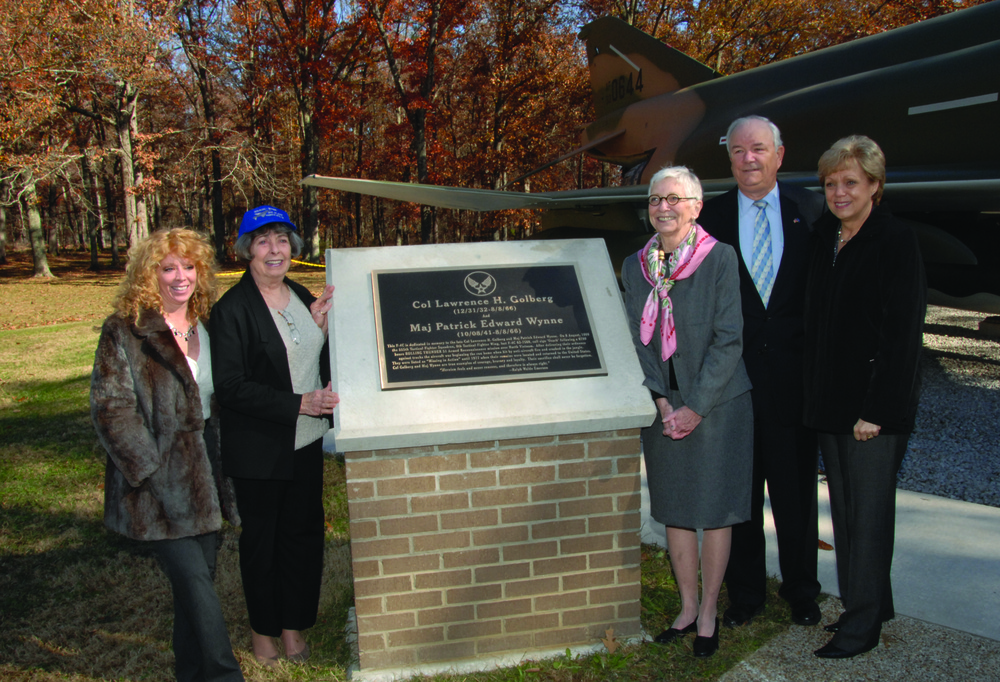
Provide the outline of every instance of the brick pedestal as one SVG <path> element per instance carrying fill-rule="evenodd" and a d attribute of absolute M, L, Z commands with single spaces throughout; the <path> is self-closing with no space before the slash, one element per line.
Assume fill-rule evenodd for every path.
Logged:
<path fill-rule="evenodd" d="M 485 670 L 499 658 L 597 644 L 611 627 L 619 639 L 640 634 L 640 449 L 638 429 L 536 438 L 345 453 L 361 672 L 406 668 L 416 672 L 445 664 L 481 664 Z"/>

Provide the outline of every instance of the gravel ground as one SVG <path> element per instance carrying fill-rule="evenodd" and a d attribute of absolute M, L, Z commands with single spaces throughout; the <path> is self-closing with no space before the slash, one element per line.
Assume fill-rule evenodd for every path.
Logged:
<path fill-rule="evenodd" d="M 923 386 L 916 423 L 898 481 L 898 488 L 992 506 L 1000 508 L 1000 439 L 997 434 L 1000 419 L 1000 339 L 988 336 L 978 329 L 980 321 L 989 315 L 931 306 L 926 317 L 922 366 Z"/>

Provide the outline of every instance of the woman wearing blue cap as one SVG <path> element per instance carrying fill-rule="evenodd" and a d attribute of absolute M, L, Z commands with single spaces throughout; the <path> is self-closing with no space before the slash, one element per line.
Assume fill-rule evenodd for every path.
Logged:
<path fill-rule="evenodd" d="M 240 538 L 240 565 L 256 661 L 274 667 L 280 654 L 274 637 L 280 637 L 287 659 L 304 662 L 310 651 L 300 631 L 314 625 L 317 615 L 324 547 L 324 512 L 322 502 L 322 441 L 339 398 L 331 387 L 327 343 L 327 314 L 332 306 L 333 286 L 327 286 L 319 299 L 285 276 L 293 258 L 301 252 L 303 243 L 286 212 L 271 206 L 259 206 L 243 215 L 234 252 L 249 263 L 245 275 L 216 303 L 211 316 L 211 341 L 215 390 L 221 410 L 222 460 L 225 474 L 233 479 L 244 525 Z"/>

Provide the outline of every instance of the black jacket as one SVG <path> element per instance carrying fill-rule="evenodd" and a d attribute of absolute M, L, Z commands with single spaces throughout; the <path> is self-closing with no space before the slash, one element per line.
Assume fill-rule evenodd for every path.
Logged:
<path fill-rule="evenodd" d="M 736 188 L 705 203 L 698 221 L 713 237 L 735 248 L 738 260 L 743 322 L 743 356 L 747 373 L 753 386 L 752 397 L 755 417 L 790 426 L 801 424 L 802 386 L 803 300 L 810 236 L 813 225 L 824 210 L 825 199 L 817 193 L 779 183 L 779 195 L 784 243 L 783 253 L 767 309 L 765 309 L 740 251 L 738 205 Z"/>
<path fill-rule="evenodd" d="M 302 396 L 293 391 L 285 346 L 266 304 L 248 270 L 238 283 L 224 294 L 211 311 L 210 325 L 215 393 L 220 407 L 222 458 L 225 475 L 240 478 L 289 480 L 293 478 L 293 457 L 296 425 Z M 306 288 L 285 277 L 285 282 L 307 307 L 316 299 Z M 324 344 L 320 357 L 320 376 L 325 387 L 330 378 L 328 343 Z"/>
<path fill-rule="evenodd" d="M 919 362 L 926 305 L 925 275 L 917 240 L 911 229 L 878 206 L 859 230 L 833 260 L 839 221 L 830 214 L 818 223 L 811 251 L 805 310 L 806 331 L 804 420 L 807 426 L 829 433 L 850 434 L 859 418 L 882 427 L 883 434 L 907 434 L 913 427 L 919 394 Z"/>

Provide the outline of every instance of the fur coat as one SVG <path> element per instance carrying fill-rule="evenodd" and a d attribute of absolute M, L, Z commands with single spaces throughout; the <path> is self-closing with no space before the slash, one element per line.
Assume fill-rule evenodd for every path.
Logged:
<path fill-rule="evenodd" d="M 136 325 L 114 313 L 105 320 L 96 352 L 91 384 L 91 416 L 99 439 L 108 454 L 105 476 L 105 526 L 132 539 L 145 541 L 183 538 L 220 530 L 223 516 L 234 525 L 240 524 L 232 481 L 222 475 L 217 410 L 213 396 L 211 417 L 205 421 L 198 387 L 186 359 L 159 313 L 144 309 Z"/>

